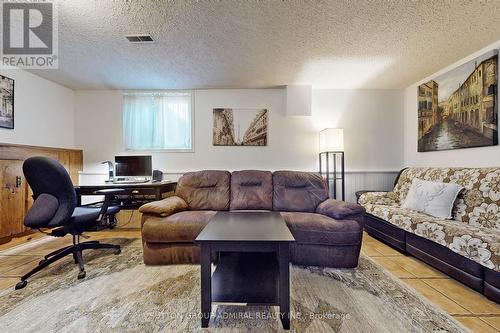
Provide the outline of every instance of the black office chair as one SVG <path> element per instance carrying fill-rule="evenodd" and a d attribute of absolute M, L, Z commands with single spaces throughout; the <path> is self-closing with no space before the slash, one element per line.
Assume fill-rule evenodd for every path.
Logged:
<path fill-rule="evenodd" d="M 73 238 L 73 244 L 46 255 L 33 270 L 21 277 L 21 281 L 14 288 L 21 289 L 27 285 L 29 277 L 65 256 L 72 254 L 75 262 L 79 267 L 78 280 L 85 277 L 84 263 L 81 251 L 88 249 L 114 249 L 114 254 L 119 254 L 121 250 L 119 245 L 105 244 L 94 241 L 80 242 L 80 235 L 85 231 L 96 231 L 104 229 L 113 225 L 115 214 L 119 211 L 119 207 L 109 205 L 114 195 L 124 190 L 121 189 L 98 190 L 95 194 L 106 196 L 101 207 L 76 207 L 76 193 L 69 175 L 63 166 L 55 160 L 44 157 L 33 157 L 26 160 L 23 165 L 23 170 L 25 177 L 33 192 L 34 202 L 23 221 L 26 227 L 39 230 L 47 228 L 51 236 L 60 237 L 71 234 Z"/>

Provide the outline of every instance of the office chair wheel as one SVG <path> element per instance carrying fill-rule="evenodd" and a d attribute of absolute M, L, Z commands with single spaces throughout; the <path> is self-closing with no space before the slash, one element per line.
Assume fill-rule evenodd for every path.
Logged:
<path fill-rule="evenodd" d="M 22 289 L 22 288 L 26 287 L 26 286 L 28 282 L 29 281 L 23 280 L 22 280 L 16 284 L 15 289 L 16 290 Z"/>
<path fill-rule="evenodd" d="M 121 249 L 119 248 L 117 249 L 115 249 L 114 254 L 117 255 L 121 253 Z"/>
<path fill-rule="evenodd" d="M 82 279 L 85 278 L 86 274 L 86 272 L 84 271 L 80 271 L 78 274 L 78 279 Z"/>

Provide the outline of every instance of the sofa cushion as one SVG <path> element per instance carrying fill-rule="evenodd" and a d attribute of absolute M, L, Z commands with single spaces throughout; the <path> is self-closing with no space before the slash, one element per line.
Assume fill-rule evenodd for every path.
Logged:
<path fill-rule="evenodd" d="M 404 208 L 394 206 L 367 204 L 365 206 L 367 212 L 411 233 L 430 240 L 447 247 L 453 251 L 486 267 L 499 272 L 500 258 L 500 232 L 495 229 L 486 228 L 481 226 L 475 226 L 457 221 L 435 218 L 428 215 Z"/>
<path fill-rule="evenodd" d="M 142 235 L 143 241 L 154 243 L 184 242 L 193 242 L 198 235 L 208 223 L 209 221 L 216 213 L 215 211 L 184 211 L 173 214 L 167 217 L 151 216 L 144 222 L 142 229 Z"/>
<path fill-rule="evenodd" d="M 247 170 L 233 172 L 231 176 L 231 197 L 230 210 L 272 210 L 273 199 L 272 196 L 273 187 L 272 178 L 272 173 L 267 171 Z"/>
<path fill-rule="evenodd" d="M 328 191 L 326 181 L 318 174 L 314 173 L 290 171 L 278 171 L 273 173 L 273 210 L 278 211 L 314 212 L 319 204 L 328 198 Z"/>
<path fill-rule="evenodd" d="M 299 244 L 330 245 L 354 245 L 361 243 L 363 225 L 353 220 L 336 220 L 324 215 L 313 213 L 289 212 L 282 212 L 281 214 L 286 222 L 296 241 Z"/>
<path fill-rule="evenodd" d="M 191 172 L 184 174 L 179 180 L 176 189 L 176 195 L 185 200 L 188 205 L 190 210 L 228 210 L 230 205 L 230 183 L 231 175 L 228 171 L 206 170 L 205 171 Z"/>

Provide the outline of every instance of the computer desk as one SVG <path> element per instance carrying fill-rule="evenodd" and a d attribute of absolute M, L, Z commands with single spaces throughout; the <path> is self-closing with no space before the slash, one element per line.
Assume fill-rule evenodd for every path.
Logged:
<path fill-rule="evenodd" d="M 174 192 L 178 182 L 165 180 L 160 182 L 128 183 L 102 183 L 96 184 L 75 186 L 75 189 L 77 197 L 77 205 L 82 206 L 82 196 L 97 196 L 96 191 L 104 189 L 111 189 L 118 188 L 126 190 L 115 196 L 115 203 L 119 205 L 121 209 L 126 209 L 133 210 L 137 209 L 142 205 L 149 202 L 160 200 L 166 197 L 169 192 Z"/>

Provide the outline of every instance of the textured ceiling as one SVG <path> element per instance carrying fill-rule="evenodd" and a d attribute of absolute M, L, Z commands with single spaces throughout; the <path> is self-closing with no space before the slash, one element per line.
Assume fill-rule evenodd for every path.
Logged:
<path fill-rule="evenodd" d="M 242 0 L 200 1 L 120 0 L 59 0 L 59 70 L 32 70 L 36 74 L 74 89 L 130 89 L 270 87 L 291 84 L 311 84 L 316 88 L 402 88 L 500 39 L 500 0 L 486 1 L 435 0 L 409 1 L 405 0 L 305 1 Z M 137 45 L 129 43 L 123 36 L 135 33 L 150 33 L 157 40 L 155 44 Z"/>

